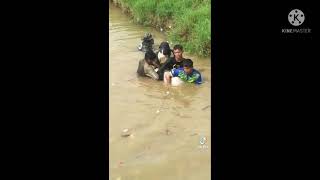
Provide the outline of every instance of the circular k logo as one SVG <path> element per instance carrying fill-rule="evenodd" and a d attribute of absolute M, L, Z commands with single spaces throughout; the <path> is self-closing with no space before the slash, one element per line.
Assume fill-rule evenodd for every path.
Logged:
<path fill-rule="evenodd" d="M 289 22 L 294 26 L 298 26 L 302 24 L 304 22 L 305 18 L 304 14 L 301 10 L 297 9 L 292 10 L 289 14 L 288 17 Z"/>

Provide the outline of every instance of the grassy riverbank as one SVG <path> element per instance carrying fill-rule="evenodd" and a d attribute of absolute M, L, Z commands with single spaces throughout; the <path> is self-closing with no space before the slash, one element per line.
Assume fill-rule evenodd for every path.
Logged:
<path fill-rule="evenodd" d="M 123 9 L 123 11 L 132 17 L 134 21 L 140 24 L 162 28 L 168 32 L 169 41 L 175 44 L 182 44 L 187 52 L 202 56 L 211 56 L 211 1 L 207 0 L 181 0 L 177 1 L 167 0 L 111 0 L 116 4 Z"/>

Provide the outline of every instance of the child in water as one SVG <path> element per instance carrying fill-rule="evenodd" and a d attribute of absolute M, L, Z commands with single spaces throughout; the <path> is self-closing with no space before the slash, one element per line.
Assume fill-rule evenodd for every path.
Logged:
<path fill-rule="evenodd" d="M 166 84 L 170 84 L 174 86 L 181 85 L 179 84 L 186 83 L 190 83 L 201 84 L 202 82 L 202 78 L 200 72 L 193 68 L 193 61 L 190 59 L 185 59 L 182 64 L 183 67 L 181 67 L 177 69 L 172 69 L 170 74 L 166 76 L 165 75 L 164 82 Z"/>

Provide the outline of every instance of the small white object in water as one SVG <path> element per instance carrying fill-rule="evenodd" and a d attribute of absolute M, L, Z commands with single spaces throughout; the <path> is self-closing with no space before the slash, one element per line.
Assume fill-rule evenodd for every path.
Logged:
<path fill-rule="evenodd" d="M 161 33 L 163 30 L 163 28 L 160 28 Z"/>
<path fill-rule="evenodd" d="M 170 30 L 171 29 L 171 25 L 169 25 Z"/>
<path fill-rule="evenodd" d="M 158 114 L 160 111 L 161 110 L 157 110 L 156 113 Z"/>
<path fill-rule="evenodd" d="M 167 91 L 166 94 L 169 94 L 171 92 Z"/>
<path fill-rule="evenodd" d="M 139 51 L 140 49 L 141 51 L 143 46 L 141 42 L 138 47 Z"/>
<path fill-rule="evenodd" d="M 113 83 L 110 85 L 115 86 L 115 83 Z"/>
<path fill-rule="evenodd" d="M 121 135 L 123 137 L 127 137 L 131 135 L 132 133 L 128 130 L 130 129 L 123 129 Z"/>

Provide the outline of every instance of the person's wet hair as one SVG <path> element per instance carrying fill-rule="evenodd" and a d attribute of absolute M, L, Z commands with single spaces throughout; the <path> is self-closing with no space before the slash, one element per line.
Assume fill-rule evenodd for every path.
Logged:
<path fill-rule="evenodd" d="M 152 50 L 148 50 L 145 54 L 145 59 L 148 60 L 146 59 L 151 60 L 156 59 L 156 55 Z"/>
<path fill-rule="evenodd" d="M 192 68 L 193 66 L 193 61 L 190 59 L 184 59 L 182 63 L 183 67 L 188 67 Z"/>
<path fill-rule="evenodd" d="M 173 49 L 174 50 L 178 49 L 182 51 L 183 51 L 183 49 L 182 45 L 178 44 L 174 46 Z"/>

